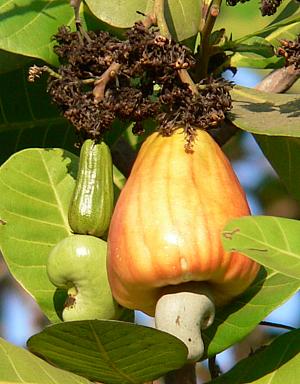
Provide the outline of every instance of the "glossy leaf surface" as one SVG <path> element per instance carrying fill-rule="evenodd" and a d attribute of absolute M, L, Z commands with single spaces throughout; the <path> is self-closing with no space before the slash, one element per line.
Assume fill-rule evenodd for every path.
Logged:
<path fill-rule="evenodd" d="M 299 280 L 293 279 L 289 277 L 275 272 L 262 269 L 258 277 L 254 283 L 244 294 L 237 298 L 229 305 L 217 311 L 214 323 L 211 327 L 204 331 L 203 339 L 205 342 L 208 356 L 212 356 L 221 352 L 241 340 L 253 330 L 265 317 L 291 297 L 300 287 Z"/>
<path fill-rule="evenodd" d="M 0 139 L 1 145 L 0 164 L 16 151 L 30 147 L 61 147 L 75 151 L 74 144 L 77 140 L 75 136 L 74 130 L 60 114 L 57 108 L 52 104 L 50 99 L 46 92 L 46 76 L 33 83 L 27 81 L 28 72 L 26 67 L 0 76 Z"/>
<path fill-rule="evenodd" d="M 280 384 L 284 383 L 295 384 L 299 383 L 300 371 L 300 355 L 299 351 L 300 339 L 300 330 L 296 330 L 280 336 L 274 340 L 271 344 L 263 348 L 247 358 L 242 360 L 233 368 L 230 371 L 216 379 L 208 383 L 215 384 Z"/>
<path fill-rule="evenodd" d="M 87 3 L 90 9 L 98 18 L 111 26 L 121 28 L 130 28 L 136 21 L 144 19 L 143 18 L 140 13 L 148 14 L 152 11 L 153 5 L 153 0 L 134 0 L 130 1 L 124 0 L 112 0 L 108 2 L 105 0 L 86 0 Z M 200 8 L 198 0 L 169 0 L 165 2 L 165 14 L 167 23 L 172 34 L 174 36 L 180 41 L 185 40 L 197 34 L 200 15 Z"/>
<path fill-rule="evenodd" d="M 169 334 L 150 328 L 121 322 L 96 320 L 61 323 L 47 328 L 43 331 L 29 339 L 28 344 L 30 351 L 41 356 L 55 365 L 86 377 L 93 381 L 99 381 L 110 384 L 140 384 L 158 377 L 169 371 L 180 368 L 186 361 L 187 350 L 183 343 Z"/>
<path fill-rule="evenodd" d="M 63 24 L 68 25 L 74 23 L 74 13 L 67 1 L 53 0 L 41 0 L 37 1 L 25 0 L 18 0 L 12 1 L 0 0 L 0 19 L 2 20 L 0 26 L 0 48 L 11 52 L 42 59 L 52 64 L 58 64 L 57 56 L 52 52 L 53 42 L 50 38 L 57 32 L 58 26 Z"/>
<path fill-rule="evenodd" d="M 229 251 L 236 250 L 241 252 L 257 262 L 278 272 L 300 280 L 300 244 L 299 240 L 300 226 L 300 221 L 268 216 L 251 216 L 233 220 L 228 223 L 224 229 L 222 239 L 224 248 Z"/>
<path fill-rule="evenodd" d="M 69 372 L 54 367 L 25 350 L 15 346 L 0 338 L 0 384 L 15 384 L 19 383 L 34 384 L 88 384 L 91 382 L 86 379 Z"/>
<path fill-rule="evenodd" d="M 0 216 L 3 223 L 0 227 L 0 247 L 11 272 L 16 279 L 36 300 L 50 320 L 57 321 L 58 319 L 53 306 L 53 296 L 55 289 L 48 279 L 45 266 L 49 251 L 62 239 L 70 235 L 70 231 L 67 217 L 69 204 L 74 186 L 78 159 L 70 153 L 60 149 L 29 149 L 17 153 L 0 167 Z"/>
<path fill-rule="evenodd" d="M 255 138 L 263 152 L 277 173 L 289 192 L 291 193 L 293 197 L 300 201 L 300 183 L 294 180 L 300 180 L 300 168 L 298 164 L 300 163 L 300 138 L 259 135 L 255 135 Z"/>
<path fill-rule="evenodd" d="M 300 105 L 300 96 L 296 94 L 272 94 L 243 87 L 234 87 L 231 93 L 233 100 L 233 108 L 231 111 L 231 118 L 236 126 L 242 129 L 253 133 L 277 136 L 283 136 L 300 137 L 300 115 L 299 111 Z"/>

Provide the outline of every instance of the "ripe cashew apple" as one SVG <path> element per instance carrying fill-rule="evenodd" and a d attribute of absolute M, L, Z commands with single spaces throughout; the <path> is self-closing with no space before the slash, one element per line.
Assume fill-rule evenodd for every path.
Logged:
<path fill-rule="evenodd" d="M 164 137 L 157 133 L 150 135 L 141 147 L 130 176 L 119 198 L 112 217 L 108 239 L 108 275 L 113 295 L 119 303 L 128 308 L 137 309 L 155 317 L 157 328 L 173 334 L 186 343 L 189 351 L 188 360 L 197 362 L 204 352 L 200 329 L 208 326 L 213 322 L 215 306 L 222 306 L 244 291 L 254 281 L 259 269 L 259 265 L 238 252 L 224 252 L 221 241 L 221 230 L 230 219 L 250 214 L 245 194 L 228 160 L 220 148 L 206 131 L 199 131 L 191 154 L 184 150 L 185 141 L 183 130 L 179 128 L 171 137 Z"/>
<path fill-rule="evenodd" d="M 58 243 L 51 251 L 47 263 L 47 272 L 50 280 L 56 287 L 68 289 L 68 298 L 64 309 L 62 315 L 64 321 L 98 319 L 117 319 L 121 314 L 124 309 L 113 299 L 107 276 L 106 265 L 107 246 L 106 242 L 98 238 L 87 235 L 71 235 Z"/>

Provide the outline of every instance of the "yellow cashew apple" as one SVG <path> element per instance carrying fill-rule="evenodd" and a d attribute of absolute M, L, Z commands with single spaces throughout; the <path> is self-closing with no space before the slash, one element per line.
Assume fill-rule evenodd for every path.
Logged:
<path fill-rule="evenodd" d="M 119 198 L 112 217 L 108 239 L 108 274 L 113 295 L 119 303 L 128 308 L 140 310 L 152 316 L 157 312 L 156 306 L 161 297 L 170 293 L 186 291 L 190 293 L 200 291 L 209 297 L 209 302 L 219 306 L 226 304 L 234 297 L 242 293 L 253 281 L 259 269 L 259 265 L 238 252 L 227 252 L 223 249 L 221 241 L 221 230 L 230 219 L 250 214 L 245 194 L 228 160 L 220 148 L 206 131 L 199 131 L 191 154 L 184 150 L 185 141 L 183 129 L 179 129 L 169 138 L 156 133 L 148 137 L 142 146 L 126 184 Z M 204 320 L 195 326 L 208 326 L 213 320 L 212 304 L 209 304 Z M 199 358 L 199 352 L 190 359 L 195 360 Z M 177 307 L 182 311 L 183 305 Z"/>

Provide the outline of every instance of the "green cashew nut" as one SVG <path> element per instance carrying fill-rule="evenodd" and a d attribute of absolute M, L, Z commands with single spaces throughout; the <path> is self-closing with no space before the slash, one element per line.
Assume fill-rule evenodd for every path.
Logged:
<path fill-rule="evenodd" d="M 64 288 L 68 290 L 68 297 L 62 315 L 64 321 L 99 319 L 118 319 L 122 313 L 123 308 L 118 305 L 112 296 L 107 276 L 106 265 L 107 243 L 101 239 L 87 235 L 73 235 L 64 239 L 57 244 L 50 253 L 47 264 L 47 272 L 50 280 L 57 288 Z"/>

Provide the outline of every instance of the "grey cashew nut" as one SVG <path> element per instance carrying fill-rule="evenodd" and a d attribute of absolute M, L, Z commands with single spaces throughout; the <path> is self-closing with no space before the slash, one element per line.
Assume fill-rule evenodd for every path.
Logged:
<path fill-rule="evenodd" d="M 158 301 L 156 307 L 155 318 L 156 328 L 169 333 L 175 336 L 184 342 L 188 349 L 188 360 L 191 362 L 196 362 L 201 358 L 204 352 L 204 346 L 201 334 L 201 330 L 210 326 L 214 322 L 215 308 L 213 301 L 206 293 L 184 292 L 177 292 L 163 295 Z"/>

